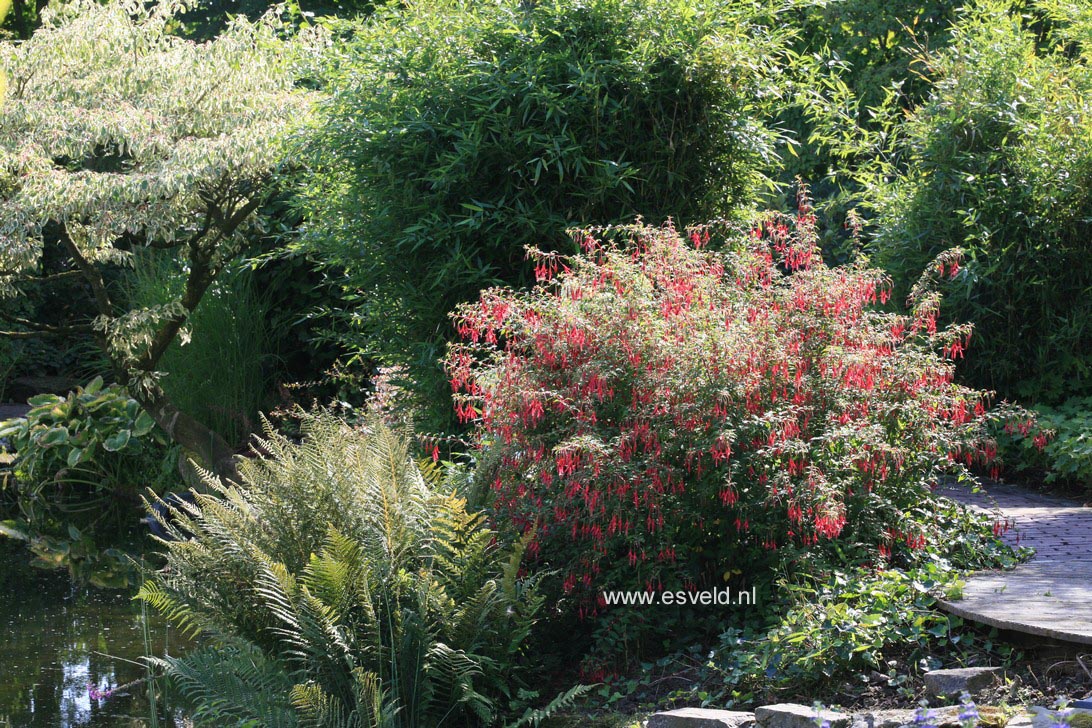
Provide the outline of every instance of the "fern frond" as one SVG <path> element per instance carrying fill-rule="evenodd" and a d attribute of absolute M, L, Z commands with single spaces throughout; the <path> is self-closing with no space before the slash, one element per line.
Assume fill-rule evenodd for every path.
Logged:
<path fill-rule="evenodd" d="M 429 678 L 433 701 L 441 705 L 453 706 L 461 706 L 467 709 L 485 725 L 492 724 L 495 715 L 493 702 L 475 689 L 474 679 L 482 674 L 481 657 L 472 658 L 465 651 L 454 649 L 443 643 L 436 643 L 431 646 L 427 652 L 424 672 Z"/>
<path fill-rule="evenodd" d="M 302 443 L 278 434 L 266 422 L 256 446 L 262 455 L 239 464 L 239 479 L 227 484 L 210 479 L 195 506 L 177 514 L 192 538 L 166 543 L 168 568 L 153 575 L 139 596 L 175 623 L 230 647 L 219 663 L 214 653 L 200 652 L 184 660 L 165 658 L 162 664 L 186 686 L 205 715 L 231 725 L 247 719 L 278 727 L 285 711 L 307 725 L 397 728 L 498 723 L 497 696 L 505 696 L 516 677 L 510 673 L 542 603 L 536 579 L 518 576 L 524 541 L 510 558 L 497 543 L 484 517 L 467 509 L 465 499 L 435 488 L 412 459 L 407 441 L 375 419 L 356 429 L 325 412 L 304 415 Z"/>
<path fill-rule="evenodd" d="M 195 717 L 198 722 L 227 726 L 242 726 L 256 722 L 265 728 L 294 728 L 297 724 L 296 716 L 286 698 L 292 685 L 288 675 L 276 661 L 268 659 L 260 649 L 242 640 L 233 640 L 199 649 L 183 657 L 149 658 L 149 662 L 161 668 L 179 689 L 195 706 Z"/>
<path fill-rule="evenodd" d="M 146 580 L 141 586 L 134 598 L 145 602 L 162 615 L 184 635 L 190 639 L 196 638 L 202 631 L 199 622 L 199 618 L 194 612 L 191 606 L 152 580 Z"/>
<path fill-rule="evenodd" d="M 504 728 L 522 728 L 526 727 L 535 728 L 561 710 L 572 707 L 578 698 L 591 690 L 593 686 L 583 685 L 578 685 L 560 694 L 544 707 L 537 709 L 527 709 L 521 718 L 514 723 L 509 724 Z"/>
<path fill-rule="evenodd" d="M 341 702 L 327 693 L 318 685 L 312 682 L 293 686 L 291 693 L 291 702 L 299 715 L 301 728 L 362 728 L 367 725 L 360 722 L 355 711 L 351 711 Z"/>

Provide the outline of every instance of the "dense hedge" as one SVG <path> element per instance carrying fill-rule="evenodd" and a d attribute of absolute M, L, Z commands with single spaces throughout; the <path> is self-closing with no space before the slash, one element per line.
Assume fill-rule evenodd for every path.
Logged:
<path fill-rule="evenodd" d="M 1092 237 L 1092 24 L 1061 20 L 1065 3 L 1037 3 L 1037 15 L 1019 15 L 1008 2 L 982 2 L 954 27 L 951 47 L 927 59 L 934 84 L 931 97 L 891 133 L 898 139 L 888 154 L 897 166 L 882 168 L 867 189 L 877 211 L 876 261 L 894 274 L 899 290 L 905 293 L 925 264 L 940 251 L 958 244 L 966 251 L 966 264 L 946 302 L 946 315 L 975 323 L 975 354 L 960 366 L 972 382 L 1009 396 L 1051 402 L 1092 391 L 1092 382 L 1085 352 L 1092 351 L 1092 261 L 1087 243 Z"/>
<path fill-rule="evenodd" d="M 319 160 L 310 190 L 311 244 L 328 264 L 345 268 L 352 312 L 344 339 L 385 364 L 409 366 L 415 388 L 449 411 L 437 362 L 452 331 L 447 313 L 489 285 L 528 283 L 532 267 L 525 262 L 525 244 L 569 250 L 565 229 L 571 225 L 649 218 L 703 219 L 750 204 L 775 154 L 776 135 L 761 122 L 764 107 L 772 102 L 778 85 L 772 78 L 784 37 L 761 23 L 770 20 L 717 0 L 699 3 L 604 0 L 545 3 L 413 3 L 354 30 L 330 70 L 331 97 L 311 141 Z"/>

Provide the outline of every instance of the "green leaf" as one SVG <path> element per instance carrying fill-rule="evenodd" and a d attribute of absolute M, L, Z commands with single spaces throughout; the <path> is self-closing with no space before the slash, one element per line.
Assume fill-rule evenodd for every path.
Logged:
<path fill-rule="evenodd" d="M 83 457 L 84 449 L 80 448 L 72 448 L 69 452 L 66 461 L 68 467 L 74 467 L 80 463 Z"/>
<path fill-rule="evenodd" d="M 0 536 L 11 538 L 17 540 L 25 541 L 29 540 L 28 535 L 22 530 L 16 527 L 16 522 L 12 520 L 8 520 L 4 521 L 0 521 Z"/>
<path fill-rule="evenodd" d="M 142 437 L 150 433 L 155 426 L 155 420 L 146 412 L 142 411 L 137 417 L 132 428 L 132 434 L 137 437 Z"/>
<path fill-rule="evenodd" d="M 49 447 L 61 444 L 67 442 L 69 437 L 69 433 L 66 427 L 61 426 L 51 428 L 35 438 L 38 445 L 44 447 Z"/>
<path fill-rule="evenodd" d="M 116 395 L 108 391 L 86 399 L 82 403 L 85 408 L 88 412 L 95 412 L 104 406 L 113 405 L 116 401 Z"/>
<path fill-rule="evenodd" d="M 127 446 L 131 438 L 132 433 L 128 430 L 121 430 L 113 435 L 105 439 L 103 443 L 104 448 L 109 452 L 116 452 L 121 450 Z"/>
<path fill-rule="evenodd" d="M 40 407 L 49 404 L 54 404 L 57 402 L 63 400 L 59 396 L 48 393 L 43 393 L 32 397 L 27 400 L 27 403 L 33 407 Z"/>
<path fill-rule="evenodd" d="M 0 424 L 0 438 L 10 438 L 18 435 L 26 429 L 27 421 L 21 418 L 5 421 Z"/>

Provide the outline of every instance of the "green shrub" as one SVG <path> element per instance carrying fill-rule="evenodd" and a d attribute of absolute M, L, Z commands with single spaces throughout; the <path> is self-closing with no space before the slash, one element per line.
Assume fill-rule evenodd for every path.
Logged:
<path fill-rule="evenodd" d="M 256 444 L 264 456 L 241 464 L 238 484 L 207 483 L 213 495 L 198 495 L 198 507 L 172 512 L 178 519 L 163 523 L 179 540 L 167 544 L 167 566 L 144 585 L 140 595 L 177 624 L 207 636 L 209 645 L 187 656 L 158 662 L 198 704 L 197 716 L 202 722 L 270 726 L 447 726 L 492 725 L 510 710 L 529 662 L 522 650 L 543 598 L 536 594 L 536 580 L 519 576 L 522 548 L 501 549 L 481 516 L 467 511 L 464 499 L 437 487 L 432 470 L 421 471 L 409 456 L 405 440 L 374 420 L 358 431 L 327 414 L 306 415 L 300 445 L 271 432 Z"/>
<path fill-rule="evenodd" d="M 459 309 L 456 320 L 466 342 L 450 349 L 448 365 L 460 417 L 476 422 L 482 462 L 476 475 L 507 532 L 536 532 L 530 551 L 557 572 L 562 593 L 585 615 L 603 612 L 602 590 L 667 590 L 719 587 L 745 563 L 744 586 L 769 584 L 774 566 L 793 563 L 799 553 L 824 552 L 846 564 L 888 553 L 904 545 L 920 550 L 939 535 L 928 528 L 932 484 L 942 472 L 964 473 L 964 465 L 990 463 L 995 450 L 986 427 L 1005 410 L 989 410 L 986 394 L 952 382 L 954 357 L 964 348 L 966 327 L 937 328 L 938 287 L 958 265 L 953 252 L 941 257 L 916 289 L 916 306 L 908 316 L 883 311 L 888 284 L 883 273 L 862 264 L 834 269 L 823 264 L 816 245 L 814 216 L 803 198 L 798 215 L 770 215 L 755 231 L 740 235 L 727 256 L 702 250 L 704 231 L 691 231 L 694 248 L 672 227 L 613 229 L 614 241 L 581 233 L 585 255 L 566 257 L 538 253 L 542 277 L 558 276 L 528 293 L 496 288 Z"/>
<path fill-rule="evenodd" d="M 783 32 L 760 26 L 758 12 L 728 1 L 674 2 L 599 0 L 525 3 L 420 2 L 380 14 L 335 53 L 329 80 L 331 94 L 311 143 L 319 160 L 310 191 L 311 241 L 324 262 L 347 269 L 350 314 L 342 339 L 386 364 L 409 366 L 409 384 L 439 410 L 448 400 L 437 363 L 452 332 L 447 313 L 491 284 L 525 284 L 531 280 L 524 245 L 571 250 L 565 231 L 569 225 L 649 218 L 704 219 L 750 204 L 775 156 L 775 135 L 760 119 L 778 92 L 775 66 L 783 41 Z"/>
<path fill-rule="evenodd" d="M 939 610 L 937 599 L 959 599 L 966 570 L 1010 568 L 1026 551 L 1016 554 L 997 534 L 999 525 L 991 515 L 977 513 L 942 497 L 912 514 L 930 534 L 928 548 L 915 550 L 902 545 L 888 559 L 860 565 L 835 564 L 818 554 L 800 554 L 793 574 L 781 577 L 776 595 L 760 594 L 760 609 L 732 611 L 745 619 L 720 618 L 718 636 L 701 643 L 690 633 L 685 649 L 642 665 L 641 673 L 621 681 L 608 677 L 599 693 L 613 702 L 624 698 L 661 705 L 700 704 L 704 706 L 731 707 L 790 701 L 807 703 L 820 698 L 840 701 L 873 693 L 878 676 L 904 699 L 915 701 L 920 693 L 920 673 L 943 666 L 984 664 L 1019 658 L 1019 653 L 992 634 Z M 686 674 L 688 684 L 664 696 L 662 684 Z"/>
<path fill-rule="evenodd" d="M 1035 3 L 1036 13 L 1018 14 L 1010 1 L 981 0 L 954 26 L 949 47 L 922 59 L 933 86 L 932 95 L 907 118 L 892 117 L 881 157 L 866 176 L 864 197 L 876 215 L 874 237 L 875 260 L 894 275 L 899 293 L 905 293 L 923 268 L 938 252 L 958 245 L 966 251 L 966 262 L 945 302 L 945 315 L 976 324 L 974 353 L 960 366 L 971 382 L 1009 396 L 1051 402 L 1089 392 L 1092 382 L 1085 352 L 1092 350 L 1092 260 L 1087 251 L 1092 229 L 1092 25 L 1066 21 L 1045 2 Z M 1054 17 L 1052 35 L 1044 35 L 1043 13 Z"/>
<path fill-rule="evenodd" d="M 839 0 L 831 3 L 808 3 L 799 12 L 800 35 L 794 45 L 804 52 L 829 54 L 831 58 L 848 65 L 849 75 L 845 82 L 857 92 L 864 109 L 881 103 L 892 84 L 898 84 L 911 99 L 928 92 L 928 80 L 913 73 L 913 59 L 920 48 L 940 49 L 948 42 L 951 24 L 956 19 L 960 3 L 952 0 Z"/>
<path fill-rule="evenodd" d="M 963 583 L 961 578 L 967 570 L 1010 568 L 1017 562 L 1017 554 L 1000 540 L 994 517 L 975 513 L 944 498 L 929 507 L 920 509 L 914 516 L 931 535 L 929 548 L 922 550 L 903 549 L 887 563 L 872 568 L 830 569 L 812 559 L 784 588 L 785 601 L 775 627 L 753 645 L 749 670 L 753 686 L 800 688 L 873 670 L 886 671 L 886 659 L 896 650 L 909 671 L 923 658 L 939 659 L 943 653 L 966 651 L 972 647 L 975 637 L 959 629 L 961 622 L 938 610 L 936 599 L 959 599 Z M 747 654 L 747 650 L 726 649 L 722 658 L 730 663 Z M 729 639 L 721 647 L 731 648 Z"/>
<path fill-rule="evenodd" d="M 177 453 L 151 418 L 121 385 L 106 385 L 100 377 L 65 396 L 42 394 L 30 399 L 31 409 L 26 416 L 0 423 L 0 439 L 6 439 L 14 455 L 0 489 L 15 506 L 16 518 L 6 522 L 6 534 L 26 539 L 41 563 L 70 567 L 76 576 L 86 576 L 99 583 L 113 582 L 125 571 L 111 553 L 102 558 L 94 542 L 105 537 L 117 541 L 119 532 L 132 531 L 139 518 L 140 493 L 147 488 L 162 491 L 176 480 Z"/>
<path fill-rule="evenodd" d="M 880 568 L 822 571 L 783 585 L 784 603 L 772 629 L 727 630 L 709 656 L 709 691 L 717 701 L 739 703 L 767 700 L 786 691 L 814 698 L 817 692 L 832 692 L 852 679 L 880 672 L 892 688 L 903 684 L 909 677 L 924 671 L 921 665 L 974 664 L 985 657 L 1006 659 L 1014 655 L 1011 647 L 982 638 L 956 618 L 938 609 L 937 598 L 958 599 L 962 583 L 959 572 L 943 555 L 943 542 L 906 569 Z M 959 542 L 970 536 L 978 553 L 974 564 L 983 568 L 1012 567 L 1014 554 L 992 535 L 988 519 L 978 516 L 979 523 L 966 530 L 944 529 L 944 535 Z M 913 685 L 907 685 L 906 696 L 914 697 Z"/>
<path fill-rule="evenodd" d="M 1003 447 L 1002 454 L 1016 470 L 1037 469 L 1045 472 L 1045 481 L 1077 484 L 1092 493 L 1092 397 L 1070 398 L 1057 407 L 1040 405 L 1033 408 L 1038 416 L 1035 427 L 1014 428 L 1010 426 L 999 439 Z"/>
<path fill-rule="evenodd" d="M 835 74 L 854 96 L 853 122 L 874 130 L 879 126 L 867 110 L 882 104 L 893 86 L 898 88 L 901 106 L 910 107 L 927 98 L 931 85 L 912 61 L 920 48 L 940 49 L 949 41 L 949 29 L 961 3 L 950 0 L 838 0 L 834 2 L 804 2 L 792 15 L 797 32 L 791 43 L 794 54 L 790 73 L 796 86 L 795 99 L 812 95 L 823 85 L 815 78 Z M 847 221 L 858 186 L 838 172 L 840 164 L 824 141 L 831 131 L 824 120 L 809 119 L 806 109 L 794 104 L 781 109 L 776 119 L 798 142 L 784 158 L 780 179 L 787 184 L 798 177 L 809 181 L 826 224 L 820 228 L 821 245 L 829 262 L 849 262 L 857 252 Z"/>

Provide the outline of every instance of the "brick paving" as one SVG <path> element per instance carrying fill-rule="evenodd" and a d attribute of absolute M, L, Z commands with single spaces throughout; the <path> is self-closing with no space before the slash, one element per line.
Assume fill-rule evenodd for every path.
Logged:
<path fill-rule="evenodd" d="M 950 612 L 974 621 L 1029 634 L 1070 642 L 1092 645 L 1092 508 L 1058 497 L 1035 493 L 1013 485 L 988 481 L 980 493 L 972 493 L 968 487 L 951 484 L 943 487 L 937 492 L 1013 524 L 1004 537 L 1009 544 L 1034 548 L 1035 554 L 1031 560 L 1009 571 L 977 571 L 967 578 L 961 600 L 941 601 L 941 606 Z"/>

